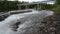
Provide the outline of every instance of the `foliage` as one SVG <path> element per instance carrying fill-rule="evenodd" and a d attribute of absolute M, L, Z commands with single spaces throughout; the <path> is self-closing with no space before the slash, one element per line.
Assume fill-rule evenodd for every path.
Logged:
<path fill-rule="evenodd" d="M 58 5 L 54 10 L 55 14 L 56 14 L 60 13 L 60 5 Z"/>
<path fill-rule="evenodd" d="M 3 0 L 5 1 L 0 0 L 0 12 L 4 12 L 2 11 L 6 12 L 5 11 L 17 10 L 18 8 L 17 4 L 27 3 L 25 2 L 21 2 L 15 1 L 11 1 Z M 47 4 L 40 4 L 42 9 L 45 9 L 43 10 L 48 9 L 52 9 L 53 5 Z M 31 5 L 28 5 L 29 8 L 33 8 L 36 7 L 37 9 L 37 5 L 33 5 L 35 4 Z M 25 9 L 25 6 L 21 6 L 21 9 Z"/>
<path fill-rule="evenodd" d="M 47 10 L 45 9 L 49 9 L 49 10 L 53 8 L 53 5 L 49 4 L 43 4 L 42 3 L 41 8 Z"/>
<path fill-rule="evenodd" d="M 17 4 L 21 4 L 25 2 L 12 1 L 0 1 L 0 12 L 5 11 L 16 10 L 18 9 Z"/>
<path fill-rule="evenodd" d="M 56 14 L 60 13 L 60 0 L 56 0 L 55 4 L 53 5 L 55 6 L 54 9 L 55 14 Z"/>
<path fill-rule="evenodd" d="M 56 7 L 58 5 L 60 5 L 60 0 L 56 0 L 55 3 Z"/>

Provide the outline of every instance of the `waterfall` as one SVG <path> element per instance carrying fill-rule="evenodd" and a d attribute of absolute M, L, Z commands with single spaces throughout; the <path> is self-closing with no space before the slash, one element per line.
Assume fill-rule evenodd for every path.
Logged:
<path fill-rule="evenodd" d="M 43 18 L 54 14 L 53 13 L 52 11 L 38 11 L 32 10 L 34 11 L 26 13 L 16 14 L 12 15 L 8 17 L 4 20 L 0 22 L 0 34 L 37 34 L 37 31 L 40 29 L 38 29 L 41 25 L 42 23 L 40 22 L 44 19 Z"/>

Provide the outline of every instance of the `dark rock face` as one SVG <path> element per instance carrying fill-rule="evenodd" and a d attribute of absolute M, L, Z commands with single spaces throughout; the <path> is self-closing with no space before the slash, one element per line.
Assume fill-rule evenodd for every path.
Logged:
<path fill-rule="evenodd" d="M 45 26 L 41 27 L 40 28 L 39 33 L 42 34 L 60 34 L 60 14 L 56 14 L 58 15 L 55 15 L 44 18 L 42 22 Z"/>
<path fill-rule="evenodd" d="M 12 28 L 13 31 L 17 31 L 17 29 L 18 29 L 21 22 L 18 22 L 12 25 L 13 30 Z"/>
<path fill-rule="evenodd" d="M 0 17 L 0 21 L 2 21 L 10 15 L 3 15 L 1 16 Z"/>

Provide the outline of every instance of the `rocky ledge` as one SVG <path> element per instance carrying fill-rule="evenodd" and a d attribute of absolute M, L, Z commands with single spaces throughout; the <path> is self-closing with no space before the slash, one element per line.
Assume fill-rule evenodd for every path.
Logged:
<path fill-rule="evenodd" d="M 60 14 L 56 14 L 56 15 L 49 16 L 43 19 L 42 23 L 45 25 L 39 28 L 41 29 L 37 32 L 40 34 L 60 34 Z"/>

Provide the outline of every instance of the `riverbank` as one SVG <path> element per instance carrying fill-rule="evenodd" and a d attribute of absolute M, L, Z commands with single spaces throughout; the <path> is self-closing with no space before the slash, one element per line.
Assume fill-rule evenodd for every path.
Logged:
<path fill-rule="evenodd" d="M 43 19 L 42 24 L 43 22 L 44 26 L 40 27 L 39 34 L 60 34 L 60 14 L 54 14 L 56 15 L 49 16 Z"/>

